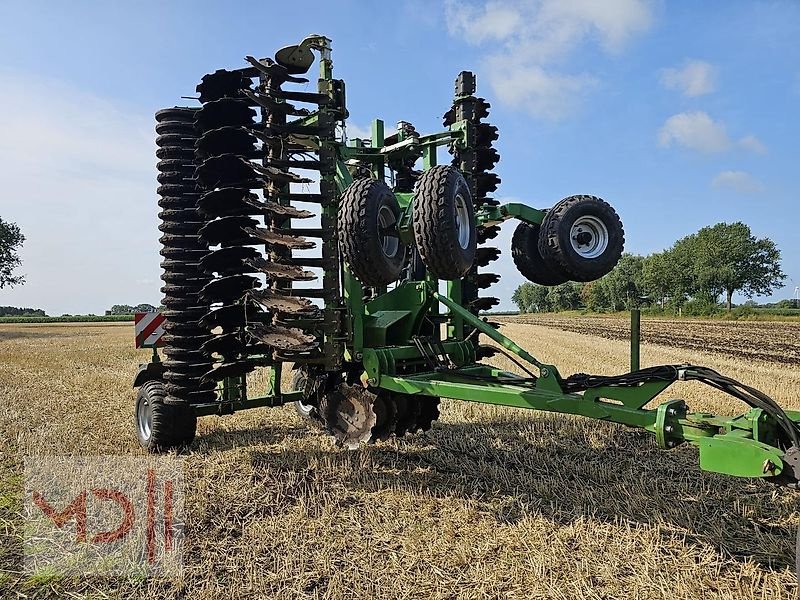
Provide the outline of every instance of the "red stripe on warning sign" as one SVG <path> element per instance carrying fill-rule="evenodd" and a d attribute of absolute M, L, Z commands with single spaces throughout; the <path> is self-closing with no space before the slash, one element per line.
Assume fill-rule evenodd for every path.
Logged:
<path fill-rule="evenodd" d="M 135 313 L 135 343 L 137 348 L 157 346 L 161 336 L 147 344 L 147 340 L 164 324 L 165 317 L 159 313 L 149 313 Z"/>

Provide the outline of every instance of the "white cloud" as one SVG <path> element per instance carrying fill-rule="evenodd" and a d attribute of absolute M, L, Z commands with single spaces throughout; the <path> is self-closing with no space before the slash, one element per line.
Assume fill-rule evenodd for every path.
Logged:
<path fill-rule="evenodd" d="M 714 177 L 711 183 L 712 187 L 719 189 L 730 189 L 743 194 L 748 194 L 757 193 L 764 190 L 763 186 L 760 182 L 747 172 L 730 170 L 721 172 Z"/>
<path fill-rule="evenodd" d="M 678 145 L 705 153 L 716 153 L 723 152 L 731 148 L 732 143 L 726 131 L 724 124 L 714 121 L 707 113 L 699 111 L 676 114 L 668 118 L 659 132 L 658 137 L 660 145 L 667 147 Z"/>
<path fill-rule="evenodd" d="M 661 74 L 661 82 L 667 89 L 676 90 L 688 97 L 696 97 L 714 92 L 717 84 L 717 68 L 708 62 L 697 60 L 690 60 L 685 63 L 683 67 L 664 69 Z"/>
<path fill-rule="evenodd" d="M 448 1 L 447 8 L 448 20 L 447 24 L 450 32 L 455 35 L 463 33 L 471 43 L 479 43 L 492 39 L 501 40 L 505 39 L 514 33 L 521 24 L 521 13 L 514 7 L 504 5 L 500 2 L 487 2 L 483 9 L 473 6 L 464 6 L 457 8 L 455 3 Z"/>
<path fill-rule="evenodd" d="M 737 143 L 740 147 L 758 154 L 765 154 L 768 152 L 766 145 L 753 135 L 747 135 L 739 140 Z"/>
<path fill-rule="evenodd" d="M 101 311 L 116 303 L 158 302 L 160 298 L 156 182 L 153 118 L 150 114 L 134 114 L 99 97 L 58 82 L 0 71 L 0 131 L 0 179 L 4 185 L 1 217 L 18 223 L 27 238 L 21 253 L 27 284 L 0 292 L 0 304 L 43 307 L 51 314 Z"/>
<path fill-rule="evenodd" d="M 680 113 L 669 117 L 659 131 L 658 136 L 659 144 L 664 147 L 681 146 L 707 154 L 722 153 L 737 147 L 759 154 L 767 153 L 767 147 L 755 136 L 751 134 L 743 137 L 734 143 L 727 133 L 726 126 L 722 122 L 713 120 L 708 114 L 702 111 Z"/>
<path fill-rule="evenodd" d="M 489 80 L 495 91 L 499 100 L 511 106 L 528 110 L 534 114 L 552 120 L 562 119 L 576 110 L 581 98 L 597 84 L 594 78 L 585 74 L 571 76 L 550 72 L 537 65 L 520 65 L 506 66 L 498 59 L 489 71 Z"/>
<path fill-rule="evenodd" d="M 563 73 L 563 62 L 584 45 L 596 42 L 604 52 L 619 53 L 632 37 L 648 29 L 652 20 L 651 3 L 647 0 L 607 0 L 601 3 L 593 0 L 492 0 L 480 6 L 449 0 L 445 6 L 448 28 L 452 36 L 463 36 L 468 43 L 479 44 L 490 41 L 494 44 L 484 64 L 494 91 L 503 102 L 526 110 L 534 116 L 554 120 L 562 118 L 573 112 L 598 80 L 586 72 Z"/>
<path fill-rule="evenodd" d="M 348 139 L 371 139 L 372 135 L 370 126 L 362 127 L 357 124 L 347 121 L 347 135 Z"/>

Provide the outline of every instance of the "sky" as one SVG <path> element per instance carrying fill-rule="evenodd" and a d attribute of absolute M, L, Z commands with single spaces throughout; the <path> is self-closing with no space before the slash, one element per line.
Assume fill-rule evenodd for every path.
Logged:
<path fill-rule="evenodd" d="M 265 56 L 314 32 L 332 38 L 335 75 L 346 80 L 350 134 L 365 131 L 373 118 L 411 121 L 423 134 L 441 130 L 441 116 L 451 105 L 454 77 L 463 69 L 477 73 L 479 94 L 492 103 L 490 121 L 500 128 L 497 199 L 546 207 L 569 195 L 587 193 L 603 197 L 617 209 L 626 227 L 626 251 L 643 254 L 665 249 L 681 237 L 718 222 L 745 221 L 757 237 L 771 237 L 782 251 L 787 283 L 772 299 L 792 297 L 800 283 L 797 141 L 800 136 L 800 3 L 793 1 L 528 0 L 450 1 L 222 2 L 54 2 L 0 0 L 0 182 L 0 218 L 18 223 L 27 239 L 21 252 L 26 285 L 0 291 L 0 305 L 42 307 L 50 314 L 101 313 L 115 304 L 160 303 L 160 277 L 153 112 L 163 107 L 191 103 L 196 84 L 206 72 L 242 66 L 245 55 Z M 503 253 L 497 268 L 503 279 L 491 289 L 509 310 L 512 291 L 523 281 L 510 259 L 511 221 L 496 240 Z"/>

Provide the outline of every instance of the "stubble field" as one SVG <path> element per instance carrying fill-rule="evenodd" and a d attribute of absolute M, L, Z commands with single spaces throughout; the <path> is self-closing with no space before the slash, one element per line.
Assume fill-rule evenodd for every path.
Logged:
<path fill-rule="evenodd" d="M 132 350 L 132 325 L 71 324 L 58 326 L 0 325 L 0 597 L 247 598 L 787 598 L 795 595 L 794 536 L 800 521 L 798 494 L 766 484 L 700 472 L 695 449 L 685 446 L 666 452 L 657 449 L 649 434 L 586 419 L 449 401 L 442 402 L 442 418 L 429 432 L 348 452 L 340 450 L 288 408 L 247 410 L 230 417 L 203 417 L 186 463 L 186 530 L 184 575 L 178 580 L 37 577 L 21 572 L 22 459 L 27 455 L 140 455 L 133 433 L 131 376 L 146 354 Z M 788 407 L 800 408 L 800 372 L 795 325 L 780 323 L 712 324 L 691 328 L 644 321 L 643 365 L 686 362 L 708 365 L 763 390 Z M 627 334 L 624 322 L 576 321 L 523 323 L 506 319 L 503 330 L 541 359 L 558 365 L 564 375 L 574 372 L 613 373 L 627 370 Z M 695 410 L 740 413 L 743 407 L 692 383 L 672 387 L 668 397 L 684 397 Z M 251 386 L 264 386 L 263 376 L 254 376 Z M 514 366 L 500 358 L 495 363 L 512 371 Z"/>

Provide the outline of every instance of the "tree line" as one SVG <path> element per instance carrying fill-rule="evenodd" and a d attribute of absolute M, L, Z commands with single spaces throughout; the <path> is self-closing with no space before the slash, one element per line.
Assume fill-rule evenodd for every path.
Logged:
<path fill-rule="evenodd" d="M 587 283 L 569 282 L 553 288 L 525 282 L 513 293 L 512 300 L 522 312 L 547 312 L 584 308 L 595 311 L 617 311 L 647 306 L 701 313 L 712 312 L 722 299 L 729 312 L 733 306 L 732 296 L 738 292 L 748 298 L 769 294 L 782 285 L 786 277 L 781 268 L 781 252 L 770 238 L 756 238 L 746 224 L 738 222 L 732 224 L 722 223 L 707 227 L 681 239 L 664 251 L 644 256 L 626 253 L 611 272 L 599 280 Z"/>

